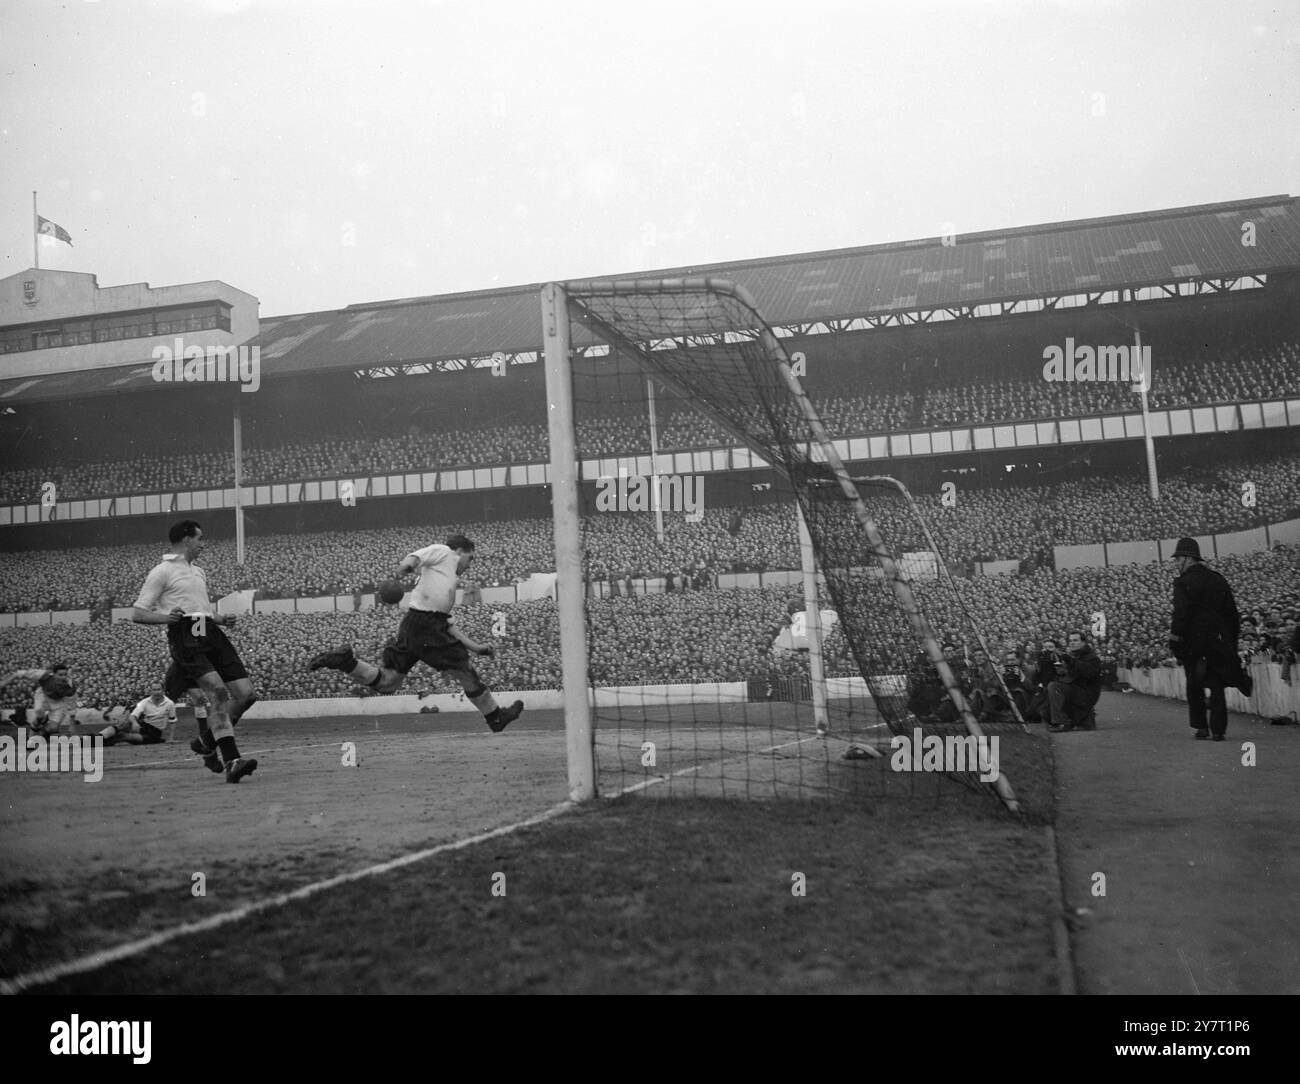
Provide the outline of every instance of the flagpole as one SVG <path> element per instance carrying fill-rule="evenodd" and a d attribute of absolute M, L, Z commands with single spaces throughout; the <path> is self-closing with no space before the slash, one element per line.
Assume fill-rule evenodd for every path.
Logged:
<path fill-rule="evenodd" d="M 37 192 L 33 189 L 33 237 L 34 259 L 34 268 L 39 270 L 39 237 L 38 222 L 39 218 L 37 210 Z"/>

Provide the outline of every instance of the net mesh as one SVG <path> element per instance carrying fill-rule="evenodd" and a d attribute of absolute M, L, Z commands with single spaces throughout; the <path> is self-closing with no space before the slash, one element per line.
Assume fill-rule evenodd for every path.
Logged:
<path fill-rule="evenodd" d="M 983 668 L 979 632 L 931 543 L 923 517 L 901 486 L 879 481 L 854 483 L 810 404 L 783 347 L 742 291 L 715 280 L 571 284 L 566 288 L 574 344 L 573 385 L 577 453 L 584 479 L 583 543 L 588 583 L 588 647 L 600 791 L 689 788 L 690 793 L 936 795 L 936 774 L 1015 803 L 1004 776 L 991 787 L 975 741 L 988 735 L 969 708 Z M 804 647 L 809 625 L 822 625 L 825 714 L 811 703 L 813 659 Z M 807 607 L 797 529 L 802 515 L 820 573 L 817 606 Z M 993 727 L 1020 724 L 1014 705 L 977 695 L 974 706 Z M 920 753 L 937 741 L 951 753 L 937 774 Z M 927 603 L 943 618 L 936 638 L 924 613 Z M 939 636 L 955 641 L 945 658 Z"/>

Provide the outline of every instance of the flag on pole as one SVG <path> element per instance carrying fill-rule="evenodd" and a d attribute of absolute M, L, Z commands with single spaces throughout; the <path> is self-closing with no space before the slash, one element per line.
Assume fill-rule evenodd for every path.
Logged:
<path fill-rule="evenodd" d="M 68 232 L 60 226 L 37 214 L 37 233 L 54 237 L 55 239 L 72 245 L 72 241 Z"/>

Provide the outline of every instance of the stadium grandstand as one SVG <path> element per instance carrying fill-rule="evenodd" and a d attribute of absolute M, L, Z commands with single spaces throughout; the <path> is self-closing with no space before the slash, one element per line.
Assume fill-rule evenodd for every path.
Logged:
<path fill-rule="evenodd" d="M 553 570 L 547 417 L 537 286 L 356 304 L 336 311 L 259 318 L 255 297 L 222 283 L 99 288 L 92 276 L 34 269 L 0 281 L 0 548 L 0 640 L 7 669 L 77 658 L 88 703 L 130 703 L 151 691 L 167 658 L 157 631 L 119 623 L 176 519 L 199 518 L 212 542 L 203 560 L 215 593 L 246 614 L 239 644 L 265 700 L 355 695 L 341 675 L 304 669 L 320 644 L 346 640 L 373 656 L 391 625 L 371 606 L 376 583 L 400 554 L 461 529 L 480 543 L 465 624 L 483 636 L 495 612 L 509 608 L 511 648 L 481 668 L 494 688 L 555 688 L 561 674 L 553 604 L 528 586 Z M 745 284 L 801 366 L 804 383 L 852 470 L 897 476 L 915 493 L 942 553 L 979 602 L 991 640 L 1013 645 L 1061 634 L 1099 607 L 1111 615 L 1102 653 L 1115 669 L 1167 664 L 1168 582 L 1148 570 L 1182 534 L 1202 538 L 1253 619 L 1247 649 L 1286 666 L 1300 598 L 1300 200 L 1275 197 L 735 263 L 634 273 L 626 277 L 720 276 Z M 680 474 L 705 477 L 710 499 L 696 530 L 667 515 L 662 539 L 631 528 L 627 516 L 600 517 L 587 531 L 590 591 L 614 612 L 591 670 L 597 683 L 767 681 L 796 677 L 800 662 L 767 652 L 772 630 L 800 596 L 798 536 L 788 489 L 691 403 L 663 394 L 652 437 Z M 619 456 L 649 441 L 647 412 L 593 401 L 580 420 L 583 486 L 594 488 Z M 1095 353 L 1148 348 L 1147 395 L 1125 380 L 1044 378 L 1051 352 L 1086 346 Z M 595 383 L 623 364 L 592 336 L 575 340 L 577 378 Z M 926 546 L 903 521 L 886 524 L 902 549 Z M 741 598 L 742 619 L 707 602 L 722 590 Z M 846 651 L 830 638 L 830 673 L 853 672 Z M 665 623 L 696 634 L 666 646 Z M 939 604 L 939 631 L 957 626 Z"/>

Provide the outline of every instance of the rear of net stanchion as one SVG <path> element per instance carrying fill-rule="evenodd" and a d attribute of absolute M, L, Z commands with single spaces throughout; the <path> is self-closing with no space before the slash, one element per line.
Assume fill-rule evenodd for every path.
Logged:
<path fill-rule="evenodd" d="M 889 736 L 953 730 L 974 737 L 982 734 L 890 544 L 880 532 L 789 365 L 785 352 L 742 289 L 716 280 L 573 283 L 553 290 L 553 312 L 569 315 L 573 451 L 581 476 L 577 486 L 583 571 L 585 650 L 599 792 L 634 790 L 745 795 L 879 793 L 888 788 Z M 953 719 L 915 713 L 918 674 L 942 687 Z M 798 523 L 804 516 L 821 577 L 819 606 L 806 602 L 811 580 L 801 568 Z M 811 654 L 801 644 L 824 617 L 822 680 L 814 706 Z M 969 784 L 980 775 L 972 757 L 971 769 L 949 773 Z M 1003 776 L 994 785 L 1005 803 L 1016 804 Z M 912 775 L 905 789 L 924 794 L 925 782 Z M 556 363 L 548 347 L 548 392 L 556 409 L 550 374 Z"/>

